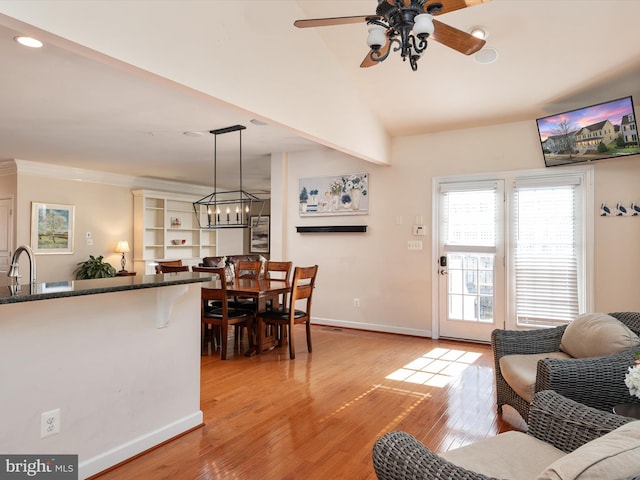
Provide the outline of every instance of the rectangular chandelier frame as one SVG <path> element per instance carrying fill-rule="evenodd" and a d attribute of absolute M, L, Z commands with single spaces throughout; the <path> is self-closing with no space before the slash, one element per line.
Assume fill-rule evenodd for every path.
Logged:
<path fill-rule="evenodd" d="M 257 227 L 263 214 L 264 205 L 267 199 L 259 197 L 242 189 L 242 130 L 247 128 L 241 124 L 210 131 L 214 136 L 214 192 L 193 203 L 194 212 L 200 229 L 249 228 Z M 239 190 L 217 191 L 217 135 L 239 131 L 239 163 L 240 169 Z"/>

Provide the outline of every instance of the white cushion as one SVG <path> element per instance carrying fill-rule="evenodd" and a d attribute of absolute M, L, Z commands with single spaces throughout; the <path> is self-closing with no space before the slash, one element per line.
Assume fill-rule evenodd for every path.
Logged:
<path fill-rule="evenodd" d="M 557 358 L 564 359 L 571 358 L 568 354 L 561 352 L 549 352 L 538 354 L 529 354 L 507 355 L 500 358 L 499 362 L 501 374 L 512 389 L 521 397 L 530 403 L 535 392 L 535 385 L 537 373 L 537 364 L 539 360 L 546 358 Z"/>
<path fill-rule="evenodd" d="M 471 471 L 491 477 L 515 480 L 534 480 L 540 471 L 566 454 L 562 451 L 525 433 L 514 431 L 509 431 L 488 439 L 482 440 L 460 448 L 439 454 L 443 458 L 452 463 Z"/>
<path fill-rule="evenodd" d="M 640 421 L 634 421 L 620 427 L 612 432 L 589 442 L 551 464 L 538 478 L 538 480 L 617 480 L 631 477 L 640 474 Z"/>
<path fill-rule="evenodd" d="M 600 312 L 580 315 L 568 325 L 561 339 L 561 350 L 576 358 L 582 358 L 602 356 L 617 353 L 640 346 L 640 338 L 625 325 L 614 317 Z"/>

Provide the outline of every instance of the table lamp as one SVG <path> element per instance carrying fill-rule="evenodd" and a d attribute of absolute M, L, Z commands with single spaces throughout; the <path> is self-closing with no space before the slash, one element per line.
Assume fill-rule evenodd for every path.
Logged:
<path fill-rule="evenodd" d="M 116 252 L 121 253 L 122 253 L 121 264 L 121 268 L 120 272 L 123 273 L 127 272 L 125 269 L 126 262 L 125 253 L 126 253 L 130 252 L 130 248 L 128 242 L 129 241 L 119 241 L 115 250 Z"/>

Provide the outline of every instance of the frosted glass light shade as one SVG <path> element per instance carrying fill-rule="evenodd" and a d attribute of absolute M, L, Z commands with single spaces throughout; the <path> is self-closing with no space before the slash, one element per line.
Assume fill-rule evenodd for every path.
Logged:
<path fill-rule="evenodd" d="M 432 17 L 432 15 L 426 13 L 417 15 L 414 19 L 414 24 L 413 31 L 415 35 L 426 34 L 431 35 L 434 31 L 434 27 Z"/>
<path fill-rule="evenodd" d="M 368 29 L 369 33 L 367 40 L 367 43 L 370 48 L 376 49 L 381 47 L 386 44 L 387 38 L 386 40 L 385 29 L 381 26 L 374 26 Z"/>

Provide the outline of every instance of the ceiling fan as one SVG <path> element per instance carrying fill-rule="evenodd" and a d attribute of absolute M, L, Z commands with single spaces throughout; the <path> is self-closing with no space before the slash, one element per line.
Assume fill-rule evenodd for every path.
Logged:
<path fill-rule="evenodd" d="M 409 60 L 412 70 L 417 71 L 417 62 L 427 47 L 427 38 L 430 38 L 463 54 L 470 55 L 480 50 L 486 41 L 470 34 L 433 19 L 433 15 L 438 15 L 487 2 L 488 0 L 379 0 L 375 15 L 353 16 L 296 20 L 294 26 L 301 28 L 337 25 L 365 22 L 371 26 L 367 41 L 370 51 L 361 64 L 362 68 L 370 67 L 385 60 L 391 51 L 399 51 L 404 61 Z"/>

